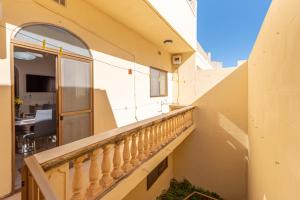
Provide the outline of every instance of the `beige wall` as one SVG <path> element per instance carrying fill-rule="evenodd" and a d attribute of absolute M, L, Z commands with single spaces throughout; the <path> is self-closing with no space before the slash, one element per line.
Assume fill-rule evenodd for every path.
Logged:
<path fill-rule="evenodd" d="M 214 79 L 212 74 L 216 74 L 219 81 L 217 84 L 213 81 L 206 80 L 208 77 L 205 78 L 207 83 L 211 83 L 213 87 L 207 87 L 209 91 L 202 95 L 193 103 L 197 108 L 194 115 L 196 126 L 196 131 L 185 140 L 174 152 L 174 176 L 178 179 L 186 178 L 196 185 L 218 193 L 226 199 L 235 200 L 243 200 L 247 199 L 247 166 L 248 146 L 247 123 L 247 63 L 228 74 L 224 73 L 222 81 L 219 74 L 212 71 L 210 78 Z"/>
<path fill-rule="evenodd" d="M 94 101 L 97 102 L 94 106 L 94 118 L 98 120 L 96 122 L 94 125 L 94 130 L 95 134 L 100 134 L 105 131 L 110 130 L 117 127 L 116 121 L 107 95 L 106 91 L 97 89 L 95 90 L 94 91 Z"/>
<path fill-rule="evenodd" d="M 149 65 L 166 70 L 171 71 L 172 67 L 171 62 L 171 55 L 167 52 L 162 50 L 135 32 L 92 7 L 88 4 L 80 0 L 68 1 L 68 5 L 66 8 L 59 5 L 53 1 L 45 0 L 2 0 L 0 6 L 0 24 L 6 26 L 7 29 L 0 28 L 0 43 L 1 47 L 0 56 L 0 83 L 1 87 L 0 98 L 0 118 L 2 139 L 0 155 L 1 159 L 1 163 L 6 163 L 0 166 L 0 175 L 5 182 L 0 182 L 0 197 L 10 192 L 11 182 L 11 141 L 12 136 L 11 119 L 11 86 L 12 84 L 10 76 L 10 40 L 14 29 L 23 24 L 35 22 L 49 23 L 63 27 L 71 31 L 85 41 L 90 48 L 94 59 L 94 81 L 95 97 L 94 105 L 96 113 L 94 121 L 96 133 L 118 126 L 122 126 L 151 116 L 161 114 L 162 110 L 167 111 L 168 105 L 161 106 L 163 103 L 172 102 L 172 75 L 168 74 L 169 82 L 169 96 L 160 98 L 150 98 Z M 127 69 L 134 69 L 140 71 L 134 75 L 129 75 Z M 105 91 L 105 95 L 100 91 Z M 27 10 L 31 12 L 23 12 Z"/>
<path fill-rule="evenodd" d="M 178 66 L 174 66 L 174 78 L 173 80 L 174 90 L 173 94 L 174 102 L 182 104 L 188 104 L 192 103 L 192 101 L 196 99 L 195 94 L 195 88 L 197 87 L 195 83 L 196 81 L 195 73 L 196 69 L 196 53 L 185 53 L 181 55 L 182 57 L 182 64 Z"/>
<path fill-rule="evenodd" d="M 1 160 L 0 171 L 0 176 L 4 181 L 0 181 L 0 197 L 10 192 L 12 179 L 11 181 L 12 172 L 11 174 L 12 150 L 12 145 L 11 140 L 12 136 L 11 131 L 12 126 L 11 121 L 11 81 L 10 72 L 9 63 L 9 59 L 5 59 L 10 56 L 9 49 L 2 48 L 5 44 L 9 43 L 9 39 L 6 37 L 6 33 L 0 28 L 1 47 L 0 62 L 0 111 L 1 109 L 0 116 L 0 131 L 1 135 L 0 156 Z M 4 24 L 0 22 L 0 26 Z"/>
<path fill-rule="evenodd" d="M 237 68 L 225 68 L 204 70 L 200 69 L 196 66 L 196 53 L 186 53 L 182 55 L 182 64 L 176 68 L 174 76 L 173 85 L 174 90 L 173 95 L 174 102 L 179 103 L 183 105 L 190 105 L 201 96 L 203 95 L 211 89 L 223 79 L 235 70 Z M 178 86 L 179 83 L 179 88 Z"/>
<path fill-rule="evenodd" d="M 300 160 L 299 156 L 300 148 L 300 92 L 299 88 L 300 84 L 300 80 L 299 76 L 300 72 L 300 1 L 296 0 L 277 0 L 273 1 L 255 45 L 253 50 L 249 59 L 249 126 L 250 148 L 249 173 L 249 200 L 270 200 L 299 199 L 300 171 Z"/>
<path fill-rule="evenodd" d="M 147 178 L 146 178 L 136 186 L 136 188 L 129 193 L 123 200 L 154 200 L 161 194 L 163 190 L 168 189 L 169 187 L 170 182 L 173 177 L 173 155 L 171 154 L 168 158 L 168 167 L 161 175 L 147 192 Z"/>

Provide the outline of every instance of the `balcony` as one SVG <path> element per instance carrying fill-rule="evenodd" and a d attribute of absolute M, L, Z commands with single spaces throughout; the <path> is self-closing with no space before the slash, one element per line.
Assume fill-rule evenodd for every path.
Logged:
<path fill-rule="evenodd" d="M 45 199 L 49 200 L 60 199 L 122 199 L 142 181 L 154 167 L 172 153 L 176 147 L 180 145 L 195 129 L 195 125 L 193 121 L 193 106 L 189 106 L 149 119 L 109 131 L 99 135 L 90 137 L 65 145 L 31 156 L 25 159 L 26 167 L 24 171 L 24 180 L 25 186 L 22 192 L 22 199 Z"/>
<path fill-rule="evenodd" d="M 1 19 L 0 78 L 1 85 L 0 100 L 1 110 L 0 117 L 1 137 L 0 194 L 2 199 L 8 196 L 12 186 L 13 159 L 11 153 L 15 150 L 13 138 L 13 89 L 14 83 L 12 47 L 11 37 L 14 29 L 24 24 L 39 21 L 65 27 L 80 36 L 86 41 L 94 55 L 95 76 L 95 91 L 101 92 L 105 98 L 100 98 L 100 93 L 95 94 L 95 115 L 102 114 L 94 119 L 96 126 L 94 135 L 26 158 L 26 166 L 23 173 L 22 199 L 120 199 L 127 200 L 154 199 L 169 186 L 171 178 L 181 179 L 185 177 L 196 186 L 201 186 L 216 192 L 226 199 L 235 200 L 272 200 L 297 199 L 300 180 L 299 161 L 300 142 L 299 137 L 300 101 L 299 84 L 300 40 L 299 36 L 300 18 L 299 13 L 300 1 L 290 0 L 273 1 L 248 62 L 235 69 L 198 70 L 195 65 L 195 55 L 183 55 L 183 63 L 176 71 L 172 70 L 171 59 L 172 53 L 193 51 L 193 39 L 189 40 L 185 35 L 190 29 L 183 30 L 177 25 L 169 17 L 173 13 L 166 11 L 170 2 L 175 2 L 183 6 L 181 11 L 189 16 L 195 15 L 192 11 L 193 5 L 185 0 L 168 0 L 130 1 L 130 7 L 138 8 L 128 15 L 124 11 L 127 7 L 117 0 L 108 1 L 101 7 L 102 0 L 64 1 L 70 3 L 65 7 L 49 0 L 17 1 L 4 0 L 0 2 Z M 149 80 L 149 66 L 157 66 L 172 73 L 171 103 L 177 102 L 191 106 L 181 108 L 177 105 L 172 107 L 177 110 L 119 128 L 108 131 L 101 130 L 100 123 L 107 125 L 108 115 L 100 104 L 109 104 L 105 89 L 112 93 L 113 104 L 121 102 L 126 111 L 131 106 L 133 110 L 117 113 L 126 119 L 134 116 L 137 107 L 132 104 L 135 94 L 130 86 L 135 85 L 135 72 L 139 73 L 137 85 L 141 94 L 140 105 L 146 105 L 151 102 L 147 91 Z M 146 190 L 146 178 L 167 156 L 170 160 L 168 171 L 163 172 L 150 189 Z M 173 38 L 174 46 L 168 47 L 161 44 L 161 40 L 168 36 Z M 186 196 L 185 200 L 198 196 L 206 197 L 201 193 L 194 192 Z M 62 57 L 66 52 L 42 49 Z M 146 24 L 147 20 L 153 20 L 156 24 Z M 44 47 L 29 46 L 36 50 Z M 159 46 L 166 50 L 161 52 Z M 144 114 L 146 109 L 139 111 Z"/>

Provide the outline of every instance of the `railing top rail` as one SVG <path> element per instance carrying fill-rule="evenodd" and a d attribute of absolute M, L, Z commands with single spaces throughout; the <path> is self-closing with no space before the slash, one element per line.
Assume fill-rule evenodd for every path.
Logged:
<path fill-rule="evenodd" d="M 103 133 L 85 138 L 65 145 L 61 146 L 33 155 L 45 171 L 53 167 L 61 165 L 69 161 L 86 154 L 96 149 L 109 144 L 116 143 L 124 139 L 124 138 L 132 133 L 151 126 L 161 122 L 179 114 L 186 112 L 195 108 L 194 106 L 189 106 L 164 114 L 144 120 L 122 127 L 110 130 Z"/>
<path fill-rule="evenodd" d="M 49 187 L 50 183 L 43 170 L 39 164 L 34 156 L 30 156 L 30 157 L 25 158 L 25 162 L 29 170 L 40 190 L 46 200 L 50 200 L 59 199 L 51 187 Z"/>

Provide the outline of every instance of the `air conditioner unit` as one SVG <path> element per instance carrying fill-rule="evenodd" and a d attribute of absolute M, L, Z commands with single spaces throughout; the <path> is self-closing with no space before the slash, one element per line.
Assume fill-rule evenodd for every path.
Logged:
<path fill-rule="evenodd" d="M 181 55 L 175 55 L 173 56 L 172 57 L 172 63 L 175 65 L 180 65 L 182 61 Z"/>

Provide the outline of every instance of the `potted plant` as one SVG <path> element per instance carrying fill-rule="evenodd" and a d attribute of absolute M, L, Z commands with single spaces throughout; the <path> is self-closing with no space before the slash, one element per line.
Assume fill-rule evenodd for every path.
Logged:
<path fill-rule="evenodd" d="M 20 115 L 20 108 L 23 103 L 23 100 L 19 97 L 15 97 L 15 102 L 14 100 L 15 106 L 15 113 L 18 118 Z"/>

